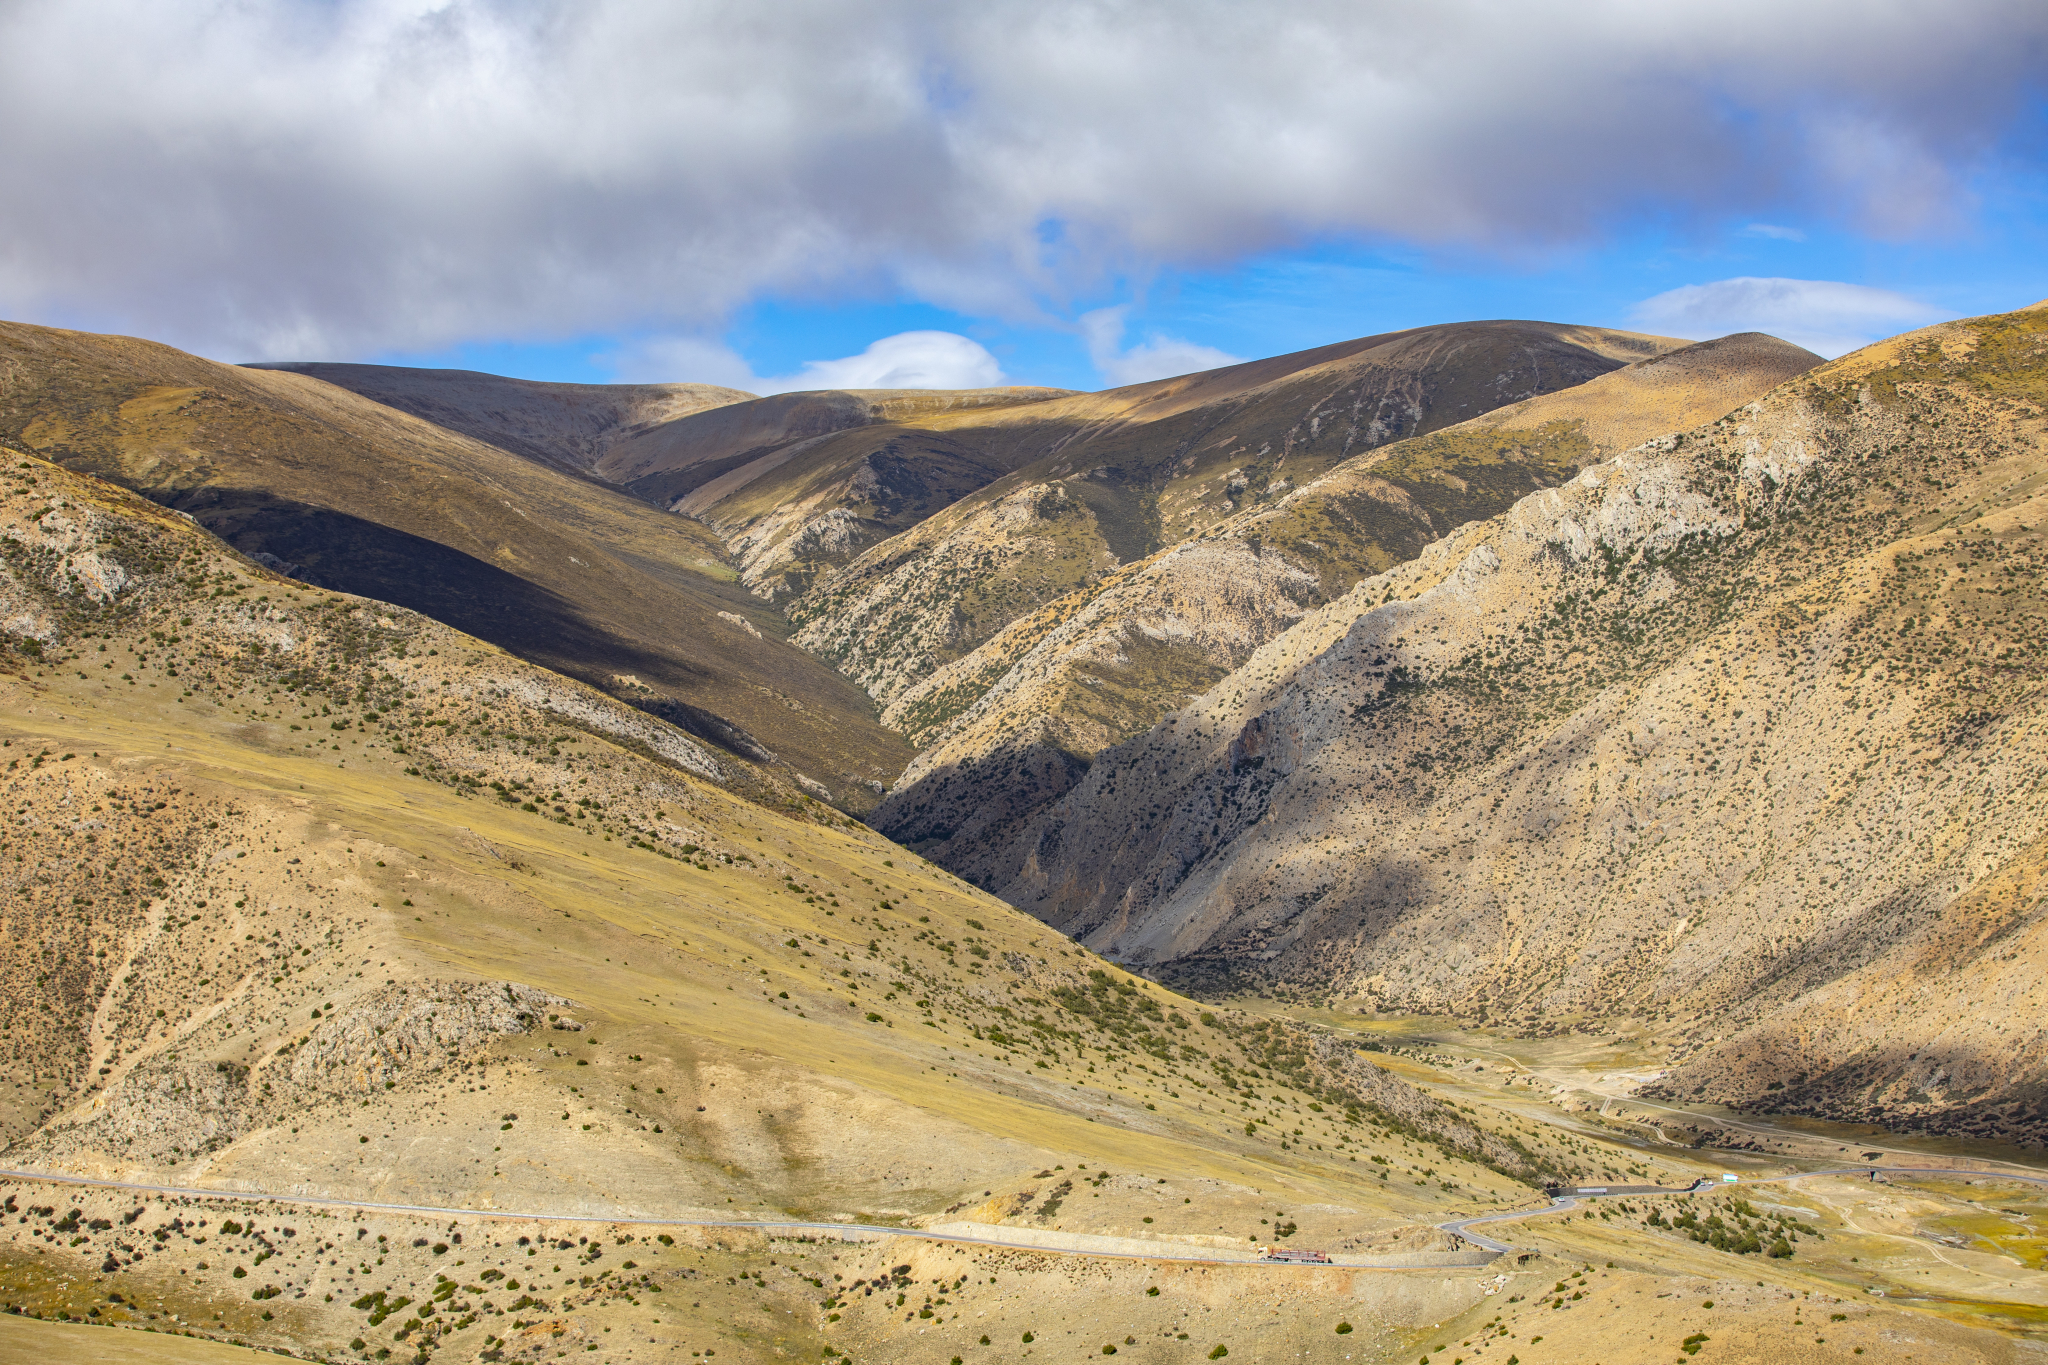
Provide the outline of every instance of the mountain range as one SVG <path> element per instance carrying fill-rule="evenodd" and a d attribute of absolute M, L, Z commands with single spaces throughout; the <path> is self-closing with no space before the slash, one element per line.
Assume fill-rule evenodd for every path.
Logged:
<path fill-rule="evenodd" d="M 751 394 L 702 384 L 576 385 L 356 364 L 223 365 L 142 340 L 0 323 L 0 729 L 5 729 L 0 1127 L 10 1167 L 244 1198 L 205 1235 L 180 1194 L 81 1193 L 69 1228 L 32 1181 L 8 1188 L 37 1245 L 0 1251 L 0 1298 L 37 1314 L 185 1330 L 323 1358 L 536 1358 L 646 1338 L 645 1357 L 946 1359 L 1147 1301 L 1093 1352 L 1220 1359 L 1242 1249 L 1295 1233 L 1346 1256 L 1476 1266 L 1438 1222 L 1576 1181 L 1690 1184 L 1700 1155 L 1518 1099 L 1528 1078 L 1463 1079 L 1400 1041 L 1422 1027 L 1515 1045 L 1614 1036 L 1651 1058 L 1626 1093 L 1694 1116 L 1761 1115 L 1792 1132 L 1903 1132 L 2004 1153 L 2048 1143 L 2048 811 L 2042 797 L 2048 305 L 1914 331 L 1833 361 L 1754 332 L 1700 342 L 1529 320 L 1424 327 L 1095 394 L 1028 388 Z M 1433 1358 L 1441 1323 L 1549 1361 L 1534 1290 L 1606 1261 L 1644 1302 L 1714 1284 L 1749 1332 L 1778 1332 L 1755 1262 L 1646 1218 L 1549 1224 L 1535 1269 L 1411 1290 L 1331 1272 L 1301 1283 L 1300 1312 L 1341 1318 L 1361 1359 Z M 1155 1244 L 1229 1255 L 1154 1296 L 1137 1280 L 1043 1275 L 1047 1255 Z M 1771 1294 L 1851 1284 L 1863 1227 L 1847 1214 L 1771 1270 Z M 774 1240 L 777 1221 L 966 1235 L 968 1243 Z M 287 1195 L 376 1204 L 286 1243 Z M 1932 1358 L 1991 1359 L 1972 1325 Z M 121 1241 L 127 1203 L 165 1236 Z"/>

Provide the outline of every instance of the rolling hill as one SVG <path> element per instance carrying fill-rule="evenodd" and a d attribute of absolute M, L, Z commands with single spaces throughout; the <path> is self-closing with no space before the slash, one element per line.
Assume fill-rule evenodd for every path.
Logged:
<path fill-rule="evenodd" d="M 1079 785 L 980 846 L 1024 851 L 999 900 L 812 797 L 740 734 L 861 744 L 873 716 L 832 702 L 712 715 L 682 706 L 813 675 L 706 529 L 558 467 L 295 374 L 221 368 L 141 343 L 16 328 L 0 361 L 7 455 L 0 512 L 0 1131 L 5 1169 L 128 1183 L 78 1186 L 0 1173 L 0 1353 L 58 1361 L 251 1359 L 959 1362 L 1075 1353 L 1167 1362 L 1275 1357 L 1664 1361 L 1692 1346 L 1774 1359 L 1830 1349 L 2000 1361 L 2048 1279 L 2022 1260 L 2039 1195 L 1988 1175 L 1959 1191 L 1824 1178 L 1769 1190 L 1638 1193 L 1547 1215 L 1546 1180 L 1682 1186 L 1716 1169 L 1780 1175 L 1781 1157 L 1715 1153 L 1548 1102 L 1513 1062 L 1403 1043 L 1401 1009 L 1537 1032 L 1622 1024 L 1690 1046 L 1670 1092 L 2025 1137 L 2040 1017 L 2032 681 L 2045 312 L 1957 323 L 1812 372 L 1715 418 L 1802 355 L 1753 337 L 1700 348 L 1368 451 L 1109 572 L 1074 608 L 1105 639 L 1190 590 L 1175 554 L 1288 556 L 1305 605 L 1189 706 L 1101 751 Z M 279 572 L 283 531 L 311 524 L 296 544 L 410 594 L 439 553 L 493 555 L 596 621 L 645 608 L 650 631 L 719 603 L 758 630 L 668 643 L 722 671 L 661 698 L 590 670 L 582 640 L 482 639 L 414 606 Z M 358 565 L 321 529 L 343 514 L 429 547 Z M 1433 1225 L 1518 1208 L 1518 1255 L 1491 1260 Z M 623 429 L 528 414 L 500 424 L 547 443 Z M 1025 675 L 1087 657 L 1055 629 L 1024 639 Z M 1255 1264 L 1265 1243 L 1330 1250 L 1330 1268 Z M 1416 537 L 1498 496 L 1508 508 L 1414 551 Z M 1269 997 L 1229 1009 L 1150 977 Z M 555 553 L 611 576 L 580 600 Z M 1133 688 L 1105 735 L 1171 693 Z M 257 501 L 293 490 L 299 523 Z"/>
<path fill-rule="evenodd" d="M 764 1271 L 761 1241 L 622 1234 L 648 1274 L 624 1276 L 557 1229 L 554 1274 L 516 1248 L 497 1209 L 534 1234 L 557 1218 L 839 1218 L 898 1225 L 1015 1223 L 1022 1236 L 1113 1235 L 1211 1251 L 1253 1244 L 1276 1206 L 1339 1247 L 1441 1245 L 1414 1221 L 1456 1201 L 1514 1202 L 1547 1173 L 1599 1169 L 1536 1123 L 1441 1103 L 1314 1029 L 1204 1008 L 1117 969 L 814 801 L 778 813 L 718 783 L 721 755 L 644 712 L 398 606 L 310 588 L 253 564 L 174 511 L 52 463 L 24 458 L 0 490 L 0 603 L 10 642 L 0 680 L 0 780 L 14 813 L 0 842 L 0 983 L 11 1003 L 0 1038 L 0 1123 L 8 1166 L 251 1194 L 226 1208 L 120 1191 L 78 1194 L 75 1241 L 0 1245 L 0 1295 L 17 1308 L 142 1325 L 173 1315 L 223 1338 L 335 1354 L 352 1338 L 420 1350 L 482 1351 L 532 1322 L 607 1320 L 768 1354 L 732 1284 L 693 1284 L 707 1258 Z M 889 1312 L 825 1314 L 814 1296 L 778 1286 L 779 1339 L 909 1351 Z M 352 1217 L 268 1203 L 262 1192 L 431 1207 Z M 408 1302 L 450 1304 L 438 1287 L 465 1262 L 477 1281 L 448 1312 L 385 1322 Z M 1009 1309 L 1050 1316 L 1059 1306 L 1041 1294 Z M 43 1190 L 10 1184 L 16 1209 Z M 881 1277 L 897 1247 L 867 1255 Z"/>
<path fill-rule="evenodd" d="M 1009 471 L 1013 463 L 974 438 L 973 424 L 1005 409 L 1036 406 L 1066 392 L 1038 387 L 953 391 L 879 390 L 784 394 L 669 423 L 620 446 L 602 472 L 633 494 L 705 521 L 727 538 L 746 585 L 769 601 L 784 602 L 867 547 L 910 527 Z"/>
<path fill-rule="evenodd" d="M 945 428 L 1015 470 L 906 531 L 866 550 L 786 605 L 801 643 L 887 705 L 934 670 L 968 654 L 1018 619 L 1162 549 L 1198 537 L 1234 514 L 1273 502 L 1362 450 L 1449 425 L 1504 404 L 1563 388 L 1685 344 L 1671 339 L 1545 323 L 1479 322 L 1397 332 L 1152 383 L 951 418 Z"/>
<path fill-rule="evenodd" d="M 246 368 L 302 374 L 440 426 L 573 474 L 594 475 L 613 446 L 655 426 L 712 408 L 752 400 L 756 396 L 740 390 L 701 384 L 586 384 L 529 381 L 470 371 L 322 362 L 281 362 L 251 365 Z"/>
<path fill-rule="evenodd" d="M 878 724 L 867 698 L 786 640 L 787 624 L 739 584 L 723 544 L 710 530 L 601 485 L 297 373 L 220 365 L 146 341 L 0 324 L 0 440 L 118 482 L 193 517 L 240 549 L 306 582 L 402 604 L 621 697 L 653 706 L 726 750 L 730 775 L 787 794 L 800 788 L 857 810 L 868 806 L 909 755 L 900 738 Z"/>

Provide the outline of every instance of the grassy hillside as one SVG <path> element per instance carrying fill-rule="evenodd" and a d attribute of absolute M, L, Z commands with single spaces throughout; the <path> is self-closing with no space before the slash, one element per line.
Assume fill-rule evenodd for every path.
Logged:
<path fill-rule="evenodd" d="M 1538 1204 L 1527 1182 L 1546 1176 L 1684 1181 L 1703 1169 L 1692 1154 L 1544 1120 L 1513 1095 L 1282 1017 L 1208 1009 L 1118 968 L 813 801 L 771 812 L 702 777 L 725 758 L 640 711 L 396 605 L 310 588 L 257 567 L 175 512 L 52 462 L 19 457 L 0 486 L 0 779 L 10 816 L 0 836 L 0 1131 L 5 1165 L 241 1192 L 229 1200 L 0 1181 L 0 1354 L 55 1360 L 337 1360 L 894 1361 L 928 1365 L 1074 1351 L 1164 1363 L 1286 1353 L 1392 1363 L 1485 1340 L 1544 1365 L 1696 1332 L 1783 1355 L 1825 1310 L 1831 1342 L 1874 1349 L 1907 1333 L 1929 1361 L 1995 1360 L 2022 1306 L 1982 1298 L 2039 1279 L 2000 1253 L 1961 1273 L 1942 1252 L 1943 1318 L 1862 1297 L 1865 1281 L 1925 1289 L 1917 1259 L 1881 1268 L 1865 1218 L 1908 1229 L 1995 1225 L 2034 1206 L 2006 1188 L 1892 1197 L 1837 1181 L 1763 1213 L 1734 1197 L 1657 1201 L 1528 1226 L 1530 1259 L 1444 1266 L 1446 1214 Z M 621 1222 L 631 1216 L 836 1219 L 991 1233 L 1041 1250 Z M 1307 1270 L 1057 1254 L 1092 1244 L 1213 1255 L 1289 1239 L 1344 1256 L 1419 1260 L 1417 1271 Z M 1790 1259 L 1745 1252 L 1745 1234 L 1797 1237 Z M 1736 1236 L 1697 1243 L 1672 1223 L 1722 1218 Z M 437 1206 L 437 1212 L 347 1209 L 322 1197 Z"/>
<path fill-rule="evenodd" d="M 648 715 L 396 606 L 309 589 L 244 561 L 174 512 L 41 460 L 20 459 L 0 496 L 8 675 L 0 681 L 0 779 L 15 815 L 0 843 L 0 983 L 13 1003 L 0 1044 L 0 1122 L 10 1166 L 439 1205 L 611 1214 L 1005 1220 L 1059 1232 L 1063 1200 L 1086 1201 L 1085 1231 L 1254 1241 L 1273 1203 L 1336 1244 L 1376 1245 L 1454 1201 L 1516 1201 L 1544 1171 L 1585 1168 L 1585 1157 L 1526 1122 L 1461 1114 L 1306 1027 L 1210 1012 L 1100 960 L 817 803 L 775 814 L 703 778 L 723 759 Z M 370 1313 L 306 1290 L 379 1285 L 289 1257 L 255 1277 L 290 1292 L 290 1339 L 337 1349 Z M 56 1292 L 27 1251 L 0 1248 L 0 1289 Z M 266 1329 L 238 1284 L 235 1332 Z"/>
<path fill-rule="evenodd" d="M 1171 719 L 1110 753 L 1007 848 L 1002 894 L 1098 947 L 1182 977 L 1302 987 L 1368 1009 L 1445 1013 L 1527 1029 L 1634 1016 L 1694 1055 L 1661 1082 L 1667 1093 L 1807 1114 L 2038 1143 L 2048 1139 L 2040 969 L 2048 944 L 2033 890 L 2043 835 L 2040 601 L 2048 312 L 2036 309 L 1917 332 L 1821 367 L 1718 421 L 1649 444 L 1451 537 L 1308 617 Z"/>
<path fill-rule="evenodd" d="M 194 517 L 239 548 L 310 584 L 374 596 L 418 611 L 621 697 L 656 704 L 728 751 L 727 768 L 786 796 L 808 779 L 842 806 L 864 809 L 909 755 L 900 738 L 878 726 L 867 699 L 805 653 L 784 643 L 785 623 L 738 583 L 723 544 L 704 526 L 302 375 L 219 365 L 150 342 L 0 324 L 0 440 L 128 486 Z"/>

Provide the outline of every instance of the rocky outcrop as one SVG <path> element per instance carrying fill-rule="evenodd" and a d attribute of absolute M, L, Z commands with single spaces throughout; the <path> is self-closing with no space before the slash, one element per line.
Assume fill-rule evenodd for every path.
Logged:
<path fill-rule="evenodd" d="M 416 1079 L 456 1063 L 503 1037 L 559 1024 L 572 1002 L 531 987 L 507 982 L 466 982 L 418 980 L 374 990 L 327 1015 L 299 1045 L 271 1065 L 285 1072 L 295 1094 L 368 1093 Z"/>
<path fill-rule="evenodd" d="M 87 1153 L 132 1162 L 174 1164 L 217 1151 L 253 1131 L 271 1126 L 293 1111 L 326 1099 L 361 1098 L 402 1088 L 472 1059 L 500 1038 L 558 1025 L 572 1005 L 559 997 L 515 983 L 415 980 L 370 991 L 327 1013 L 309 1032 L 253 1066 L 230 1060 L 180 1060 L 175 1053 L 151 1057 L 126 1070 L 114 1085 L 94 1096 L 84 1110 L 34 1133 L 18 1150 L 36 1162 L 61 1162 Z"/>

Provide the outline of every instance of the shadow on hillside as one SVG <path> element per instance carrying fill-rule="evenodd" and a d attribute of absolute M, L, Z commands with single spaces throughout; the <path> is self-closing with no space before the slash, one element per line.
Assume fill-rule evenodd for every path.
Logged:
<path fill-rule="evenodd" d="M 613 674 L 631 674 L 669 687 L 699 685 L 711 681 L 711 673 L 671 654 L 656 652 L 589 621 L 575 603 L 555 592 L 449 546 L 342 512 L 253 491 L 206 488 L 185 493 L 168 504 L 187 513 L 242 553 L 312 586 L 394 603 L 496 645 L 520 657 L 609 691 Z M 656 714 L 693 734 L 750 760 L 762 751 L 741 728 L 703 708 L 679 703 Z"/>

